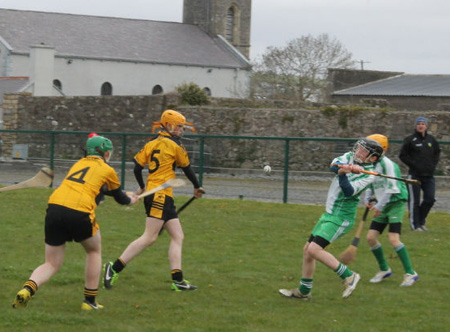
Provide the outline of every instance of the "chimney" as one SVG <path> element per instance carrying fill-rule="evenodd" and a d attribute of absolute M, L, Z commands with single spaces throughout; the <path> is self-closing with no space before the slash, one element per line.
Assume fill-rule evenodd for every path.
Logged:
<path fill-rule="evenodd" d="M 30 47 L 30 80 L 33 84 L 32 93 L 35 96 L 51 96 L 53 91 L 54 65 L 54 56 L 55 52 L 54 47 L 47 46 L 42 43 L 41 45 L 33 46 Z"/>

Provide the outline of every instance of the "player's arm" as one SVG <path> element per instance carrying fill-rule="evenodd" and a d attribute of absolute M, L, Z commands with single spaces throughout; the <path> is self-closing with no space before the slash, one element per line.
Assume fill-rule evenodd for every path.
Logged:
<path fill-rule="evenodd" d="M 145 185 L 142 174 L 142 171 L 144 167 L 142 166 L 134 159 L 135 166 L 134 169 L 134 174 L 140 188 L 140 189 L 144 189 L 145 187 Z"/>
<path fill-rule="evenodd" d="M 205 192 L 204 190 L 200 185 L 195 174 L 195 173 L 190 165 L 190 163 L 188 166 L 180 168 L 183 170 L 183 171 L 185 175 L 190 181 L 193 184 L 194 188 L 194 195 L 196 198 L 200 198 Z"/>

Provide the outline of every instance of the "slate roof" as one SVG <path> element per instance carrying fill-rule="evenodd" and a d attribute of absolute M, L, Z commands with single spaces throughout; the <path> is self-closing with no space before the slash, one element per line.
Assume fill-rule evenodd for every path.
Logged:
<path fill-rule="evenodd" d="M 333 92 L 332 95 L 349 95 L 356 96 L 360 95 L 371 96 L 419 96 L 442 97 L 450 97 L 450 75 L 422 75 L 404 74 L 402 75 L 396 76 L 368 83 L 354 87 Z"/>
<path fill-rule="evenodd" d="M 160 63 L 233 68 L 249 69 L 249 63 L 233 52 L 218 38 L 212 38 L 198 27 L 194 25 L 173 22 L 169 22 L 121 18 L 79 15 L 59 13 L 0 9 L 0 37 L 10 44 L 13 52 L 28 54 L 30 46 L 42 44 L 55 47 L 55 56 L 65 56 L 74 57 Z"/>
<path fill-rule="evenodd" d="M 29 82 L 29 78 L 27 77 L 0 77 L 0 106 L 3 100 L 3 95 L 6 93 L 21 92 L 26 87 Z"/>

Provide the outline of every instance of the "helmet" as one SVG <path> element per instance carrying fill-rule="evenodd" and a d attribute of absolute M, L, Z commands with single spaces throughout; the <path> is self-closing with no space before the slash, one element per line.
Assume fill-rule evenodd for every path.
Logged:
<path fill-rule="evenodd" d="M 388 140 L 389 139 L 385 136 L 380 134 L 375 134 L 368 136 L 365 138 L 371 139 L 376 141 L 381 145 L 385 152 L 387 150 L 389 145 Z"/>
<path fill-rule="evenodd" d="M 180 113 L 176 111 L 172 110 L 167 110 L 162 113 L 160 122 L 163 127 L 171 134 L 175 136 L 181 136 L 182 132 L 182 130 L 180 134 L 178 130 L 177 130 L 179 126 L 182 126 L 184 130 L 184 125 L 186 124 L 186 120 L 184 116 Z"/>
<path fill-rule="evenodd" d="M 107 138 L 100 136 L 97 135 L 87 139 L 86 146 L 86 152 L 87 156 L 92 155 L 94 155 L 104 157 L 105 152 L 108 151 L 112 151 L 113 149 L 113 145 L 111 141 Z"/>
<path fill-rule="evenodd" d="M 369 164 L 373 162 L 370 160 L 373 156 L 377 157 L 377 161 L 381 157 L 383 153 L 383 149 L 380 143 L 373 139 L 365 138 L 360 138 L 355 144 L 353 148 L 354 159 L 357 164 Z"/>

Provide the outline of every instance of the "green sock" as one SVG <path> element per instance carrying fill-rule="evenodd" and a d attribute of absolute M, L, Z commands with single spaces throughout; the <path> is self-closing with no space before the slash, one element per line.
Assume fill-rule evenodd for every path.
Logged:
<path fill-rule="evenodd" d="M 301 294 L 303 295 L 307 295 L 311 292 L 313 284 L 313 279 L 305 278 L 301 278 L 299 289 Z"/>
<path fill-rule="evenodd" d="M 406 248 L 404 244 L 402 242 L 402 244 L 394 248 L 394 249 L 399 257 L 403 265 L 405 272 L 409 274 L 413 274 L 415 273 L 413 269 L 412 268 L 408 253 Z"/>
<path fill-rule="evenodd" d="M 378 263 L 379 267 L 381 271 L 388 271 L 389 269 L 389 267 L 385 258 L 383 251 L 382 245 L 380 244 L 378 244 L 378 245 L 372 248 L 371 249 Z"/>
<path fill-rule="evenodd" d="M 339 263 L 339 265 L 337 269 L 333 271 L 335 272 L 342 278 L 340 279 L 344 279 L 352 275 L 353 273 L 348 267 L 341 263 Z"/>

